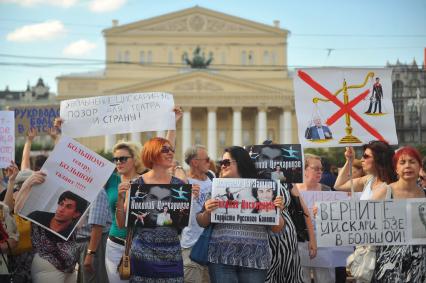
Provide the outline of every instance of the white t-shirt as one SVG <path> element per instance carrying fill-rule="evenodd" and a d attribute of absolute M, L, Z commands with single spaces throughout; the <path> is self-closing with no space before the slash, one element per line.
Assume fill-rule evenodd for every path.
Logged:
<path fill-rule="evenodd" d="M 189 178 L 188 179 L 189 184 L 200 184 L 200 193 L 198 199 L 192 199 L 190 213 L 190 217 L 189 221 L 188 226 L 184 228 L 182 232 L 181 243 L 181 248 L 190 248 L 195 244 L 199 237 L 202 233 L 204 229 L 197 224 L 196 217 L 197 213 L 201 211 L 205 201 L 210 198 L 211 194 L 212 182 L 209 178 L 203 181 L 195 179 Z"/>

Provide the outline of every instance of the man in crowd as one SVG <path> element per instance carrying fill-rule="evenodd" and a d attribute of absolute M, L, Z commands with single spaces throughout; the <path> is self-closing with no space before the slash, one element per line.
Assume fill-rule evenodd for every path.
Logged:
<path fill-rule="evenodd" d="M 85 217 L 82 221 L 82 225 L 77 232 L 77 243 L 78 251 L 80 255 L 77 282 L 84 283 L 108 282 L 105 264 L 105 251 L 109 230 L 112 222 L 112 218 L 108 202 L 107 195 L 104 189 L 102 189 L 93 203 Z"/>
<path fill-rule="evenodd" d="M 188 174 L 188 183 L 200 186 L 200 191 L 198 199 L 193 199 L 191 209 L 191 217 L 189 221 L 189 225 L 183 229 L 181 242 L 184 265 L 184 282 L 209 282 L 208 271 L 207 267 L 202 266 L 192 261 L 189 257 L 192 247 L 196 242 L 203 231 L 203 228 L 199 226 L 195 218 L 196 214 L 201 210 L 206 199 L 210 197 L 211 193 L 212 181 L 207 175 L 209 170 L 209 158 L 206 148 L 201 145 L 195 145 L 185 151 L 185 161 L 190 167 Z"/>

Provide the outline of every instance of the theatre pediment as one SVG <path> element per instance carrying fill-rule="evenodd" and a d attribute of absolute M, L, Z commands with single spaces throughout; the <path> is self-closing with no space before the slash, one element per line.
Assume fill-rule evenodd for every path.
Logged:
<path fill-rule="evenodd" d="M 207 9 L 196 6 L 191 8 L 136 22 L 104 30 L 106 36 L 110 35 L 129 36 L 134 35 L 166 33 L 217 33 L 222 35 L 239 33 L 240 34 L 280 34 L 285 36 L 287 32 L 286 30 L 259 23 Z"/>

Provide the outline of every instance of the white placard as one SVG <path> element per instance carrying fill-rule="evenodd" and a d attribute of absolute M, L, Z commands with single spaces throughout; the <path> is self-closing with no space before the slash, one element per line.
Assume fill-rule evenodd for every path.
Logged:
<path fill-rule="evenodd" d="M 395 125 L 392 95 L 391 69 L 317 68 L 297 70 L 294 81 L 296 114 L 298 123 L 298 130 L 299 140 L 303 147 L 342 147 L 350 145 L 357 146 L 375 140 L 384 140 L 392 144 L 398 144 Z"/>
<path fill-rule="evenodd" d="M 41 170 L 46 173 L 46 177 L 45 182 L 40 185 L 34 185 L 24 206 L 18 214 L 40 225 L 64 239 L 68 239 L 81 219 L 82 212 L 72 222 L 67 228 L 57 232 L 49 228 L 46 223 L 50 223 L 50 219 L 57 216 L 61 196 L 66 192 L 71 192 L 70 197 L 65 198 L 72 199 L 85 212 L 103 187 L 115 168 L 114 164 L 70 138 L 63 136 L 47 159 Z"/>
<path fill-rule="evenodd" d="M 212 198 L 219 200 L 219 207 L 211 213 L 211 222 L 216 223 L 258 224 L 259 225 L 277 225 L 279 221 L 279 212 L 273 202 L 277 195 L 280 195 L 280 193 L 278 181 L 271 180 L 251 179 L 223 178 L 214 178 L 212 186 Z"/>
<path fill-rule="evenodd" d="M 173 111 L 174 105 L 173 97 L 170 93 L 153 92 L 151 93 L 138 93 L 93 97 L 81 99 L 66 100 L 61 102 L 60 109 L 60 115 L 64 120 L 62 127 L 62 133 L 67 136 L 74 137 L 84 137 L 123 133 L 171 130 L 175 130 L 175 115 Z"/>
<path fill-rule="evenodd" d="M 346 259 L 353 251 L 353 247 L 326 247 L 328 248 L 320 247 L 317 250 L 317 256 L 311 260 L 309 256 L 308 242 L 302 242 L 298 244 L 298 248 L 302 266 L 329 268 L 342 266 L 346 266 Z M 347 192 L 325 191 L 299 191 L 313 218 L 313 209 L 318 201 L 326 201 L 345 200 L 349 199 L 349 195 Z"/>
<path fill-rule="evenodd" d="M 0 111 L 0 168 L 6 168 L 11 165 L 11 161 L 15 159 L 15 126 L 14 111 Z"/>
<path fill-rule="evenodd" d="M 394 245 L 417 244 L 426 244 L 426 232 L 422 229 L 426 229 L 424 210 L 426 206 L 426 198 L 420 198 L 413 200 L 355 201 L 343 201 L 317 202 L 318 210 L 316 218 L 317 244 L 322 247 L 341 246 L 374 245 Z M 421 215 L 419 208 L 423 208 Z"/>

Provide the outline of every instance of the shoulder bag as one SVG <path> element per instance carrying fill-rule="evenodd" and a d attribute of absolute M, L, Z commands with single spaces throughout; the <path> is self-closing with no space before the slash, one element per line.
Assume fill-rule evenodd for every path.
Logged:
<path fill-rule="evenodd" d="M 123 280 L 128 280 L 130 277 L 131 273 L 130 258 L 129 254 L 131 246 L 133 235 L 133 229 L 129 228 L 127 232 L 126 240 L 125 245 L 125 249 L 123 255 L 117 268 L 119 275 L 120 279 Z"/>
<path fill-rule="evenodd" d="M 203 233 L 202 233 L 197 241 L 194 245 L 191 250 L 190 256 L 189 256 L 191 260 L 201 265 L 206 266 L 208 263 L 208 252 L 209 244 L 214 224 L 211 223 L 208 227 L 204 229 Z"/>

